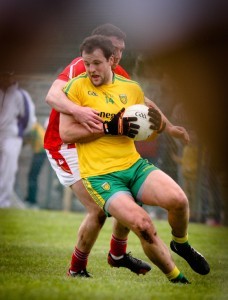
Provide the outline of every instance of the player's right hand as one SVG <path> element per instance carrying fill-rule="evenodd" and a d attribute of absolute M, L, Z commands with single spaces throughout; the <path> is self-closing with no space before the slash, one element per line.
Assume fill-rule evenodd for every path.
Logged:
<path fill-rule="evenodd" d="M 134 138 L 137 133 L 138 135 L 138 130 L 136 130 L 140 128 L 140 126 L 131 122 L 137 121 L 137 117 L 123 117 L 123 113 L 124 115 L 125 108 L 123 108 L 116 114 L 115 114 L 111 121 L 107 122 L 107 121 L 103 123 L 103 127 L 104 131 L 105 134 L 118 135 L 123 135 L 127 136 L 131 138 Z"/>
<path fill-rule="evenodd" d="M 166 124 L 162 117 L 161 113 L 156 109 L 151 107 L 148 110 L 148 114 L 150 118 L 149 117 L 150 124 L 151 122 L 150 128 L 157 131 L 157 133 L 159 133 L 163 132 L 166 126 Z"/>

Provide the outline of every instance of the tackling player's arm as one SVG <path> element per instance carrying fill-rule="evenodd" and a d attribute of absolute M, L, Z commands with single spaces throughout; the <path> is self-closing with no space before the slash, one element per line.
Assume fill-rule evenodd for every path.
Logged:
<path fill-rule="evenodd" d="M 75 120 L 80 123 L 91 132 L 95 129 L 99 129 L 102 120 L 99 116 L 97 111 L 91 108 L 87 107 L 82 107 L 71 102 L 67 97 L 63 91 L 63 89 L 66 85 L 66 81 L 58 79 L 56 79 L 53 83 L 49 90 L 45 100 L 52 108 L 59 112 L 72 115 Z"/>
<path fill-rule="evenodd" d="M 146 97 L 145 98 L 145 103 L 148 107 L 152 107 L 156 109 L 161 113 L 163 120 L 166 124 L 164 131 L 165 132 L 174 138 L 177 138 L 181 140 L 184 144 L 188 144 L 190 140 L 189 134 L 188 133 L 184 127 L 178 126 L 173 125 L 166 117 L 154 102 Z"/>
<path fill-rule="evenodd" d="M 57 111 L 60 112 L 67 114 L 72 114 L 72 116 L 75 112 L 77 115 L 77 109 L 78 109 L 77 105 L 73 104 L 66 96 L 62 90 L 66 84 L 66 81 L 58 79 L 56 79 L 51 86 L 46 97 L 46 102 L 53 108 Z"/>

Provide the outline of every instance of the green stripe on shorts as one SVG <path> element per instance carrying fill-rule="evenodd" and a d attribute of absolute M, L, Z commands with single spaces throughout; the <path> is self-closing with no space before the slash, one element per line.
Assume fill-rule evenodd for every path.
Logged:
<path fill-rule="evenodd" d="M 83 179 L 82 180 L 84 185 L 86 189 L 96 203 L 103 209 L 103 207 L 105 203 L 105 201 L 99 193 L 94 189 L 93 188 L 90 182 L 85 178 Z"/>

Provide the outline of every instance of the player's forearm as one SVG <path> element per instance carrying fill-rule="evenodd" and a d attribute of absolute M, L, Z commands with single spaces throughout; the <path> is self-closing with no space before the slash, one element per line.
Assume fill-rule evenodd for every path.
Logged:
<path fill-rule="evenodd" d="M 163 120 L 166 124 L 164 131 L 165 132 L 171 137 L 180 139 L 184 144 L 188 144 L 190 140 L 189 134 L 188 133 L 184 127 L 173 125 L 162 112 L 153 101 L 145 97 L 144 102 L 145 100 L 145 104 L 149 107 L 153 107 L 159 111 L 161 113 Z"/>
<path fill-rule="evenodd" d="M 93 130 L 93 132 L 92 132 L 87 129 L 82 125 L 74 121 L 71 116 L 67 116 L 66 114 L 60 114 L 60 124 L 59 128 L 60 132 L 60 136 L 63 142 L 66 143 L 85 143 L 90 142 L 104 136 L 103 124 L 100 124 L 99 128 Z"/>
<path fill-rule="evenodd" d="M 103 132 L 94 132 L 92 133 L 88 131 L 85 127 L 81 126 L 81 130 L 79 132 L 78 128 L 76 131 L 73 131 L 73 127 L 70 131 L 68 130 L 60 130 L 60 136 L 63 142 L 66 143 L 86 143 L 91 142 L 105 135 L 104 134 Z"/>

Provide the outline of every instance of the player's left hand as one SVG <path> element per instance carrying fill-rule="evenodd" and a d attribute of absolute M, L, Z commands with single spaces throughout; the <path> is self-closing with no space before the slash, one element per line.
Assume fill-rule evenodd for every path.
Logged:
<path fill-rule="evenodd" d="M 156 133 L 161 133 L 165 128 L 166 127 L 166 123 L 164 121 L 160 112 L 156 109 L 152 107 L 149 107 L 148 112 L 149 118 L 150 116 L 149 120 L 151 124 L 150 127 L 150 129 L 155 130 L 158 132 Z"/>
<path fill-rule="evenodd" d="M 168 134 L 174 138 L 180 139 L 183 142 L 181 143 L 188 144 L 190 140 L 190 139 L 189 135 L 185 128 L 180 126 L 178 126 L 170 125 L 166 127 L 166 131 Z"/>
<path fill-rule="evenodd" d="M 140 126 L 134 123 L 134 121 L 137 121 L 137 117 L 123 117 L 125 110 L 125 108 L 123 108 L 116 114 L 115 114 L 111 121 L 107 122 L 107 121 L 103 123 L 103 129 L 105 134 L 118 135 L 123 135 L 127 136 L 131 138 L 134 138 L 137 133 Z"/>

